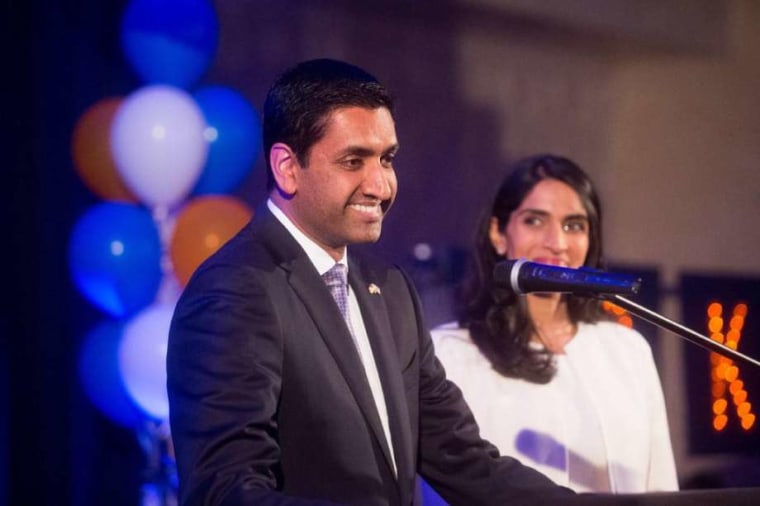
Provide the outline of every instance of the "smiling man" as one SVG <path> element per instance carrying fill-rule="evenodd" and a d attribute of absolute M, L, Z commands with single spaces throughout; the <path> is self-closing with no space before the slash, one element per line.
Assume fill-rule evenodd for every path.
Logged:
<path fill-rule="evenodd" d="M 284 142 L 276 142 L 270 149 L 270 165 L 279 191 L 272 193 L 272 201 L 308 238 L 315 242 L 337 261 L 344 256 L 346 244 L 374 242 L 379 238 L 383 218 L 395 198 L 397 185 L 393 162 L 398 146 L 391 112 L 385 107 L 370 109 L 359 106 L 340 107 L 329 114 L 325 120 L 321 139 L 312 146 L 303 162 L 299 161 L 299 155 Z"/>
<path fill-rule="evenodd" d="M 393 163 L 398 148 L 390 95 L 374 77 L 353 65 L 333 60 L 314 60 L 297 65 L 283 74 L 270 89 L 264 108 L 264 146 L 267 157 L 270 197 L 244 229 L 196 271 L 178 303 L 170 332 L 167 366 L 171 421 L 183 504 L 408 506 L 419 503 L 415 487 L 418 472 L 453 504 L 536 504 L 569 493 L 538 473 L 507 457 L 499 457 L 494 447 L 483 440 L 459 390 L 448 380 L 435 357 L 416 293 L 405 275 L 397 268 L 356 257 L 347 251 L 348 245 L 376 241 L 398 188 Z"/>

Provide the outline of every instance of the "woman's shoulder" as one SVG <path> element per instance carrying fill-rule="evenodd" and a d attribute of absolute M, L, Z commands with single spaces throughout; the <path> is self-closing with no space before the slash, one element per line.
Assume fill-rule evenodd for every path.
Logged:
<path fill-rule="evenodd" d="M 449 378 L 454 379 L 459 383 L 468 381 L 474 377 L 480 377 L 481 371 L 490 371 L 489 362 L 472 339 L 469 329 L 461 327 L 456 321 L 435 327 L 430 331 L 436 356 L 445 367 Z"/>
<path fill-rule="evenodd" d="M 434 342 L 439 343 L 447 342 L 462 343 L 462 344 L 467 343 L 472 344 L 470 333 L 468 329 L 460 326 L 456 321 L 449 322 L 439 325 L 431 329 L 431 336 Z"/>
<path fill-rule="evenodd" d="M 469 329 L 462 327 L 456 322 L 449 322 L 435 327 L 430 331 L 434 346 L 437 354 L 446 352 L 450 350 L 455 350 L 460 353 L 468 350 L 479 351 L 472 339 Z"/>
<path fill-rule="evenodd" d="M 634 329 L 613 321 L 601 321 L 594 323 L 585 323 L 580 325 L 579 333 L 597 341 L 604 346 L 627 349 L 628 350 L 636 350 L 641 353 L 651 353 L 651 348 L 648 341 L 641 333 Z"/>

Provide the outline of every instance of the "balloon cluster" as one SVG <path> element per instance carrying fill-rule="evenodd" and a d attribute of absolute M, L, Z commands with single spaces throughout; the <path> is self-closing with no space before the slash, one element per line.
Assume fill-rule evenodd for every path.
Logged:
<path fill-rule="evenodd" d="M 161 421 L 168 419 L 165 362 L 169 324 L 176 299 L 198 265 L 244 226 L 253 213 L 244 203 L 228 194 L 247 176 L 257 155 L 261 128 L 255 109 L 235 90 L 222 86 L 207 86 L 188 91 L 206 70 L 215 54 L 219 28 L 215 13 L 208 0 L 132 0 L 122 17 L 121 40 L 126 57 L 146 85 L 124 97 L 108 97 L 92 105 L 78 120 L 72 135 L 72 154 L 75 169 L 86 186 L 102 200 L 79 218 L 70 236 L 68 255 L 72 277 L 81 294 L 109 316 L 85 336 L 79 358 L 79 372 L 83 388 L 94 405 L 114 422 L 132 428 L 145 419 Z"/>

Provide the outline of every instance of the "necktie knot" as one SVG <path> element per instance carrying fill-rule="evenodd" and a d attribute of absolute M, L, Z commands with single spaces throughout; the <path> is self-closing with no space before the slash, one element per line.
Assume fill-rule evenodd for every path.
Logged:
<path fill-rule="evenodd" d="M 336 289 L 347 291 L 347 269 L 344 264 L 336 263 L 332 268 L 322 275 L 324 281 L 332 292 Z"/>
<path fill-rule="evenodd" d="M 336 263 L 332 268 L 322 275 L 324 281 L 330 290 L 331 294 L 339 308 L 344 319 L 349 323 L 348 310 L 348 297 L 347 268 L 344 264 Z"/>

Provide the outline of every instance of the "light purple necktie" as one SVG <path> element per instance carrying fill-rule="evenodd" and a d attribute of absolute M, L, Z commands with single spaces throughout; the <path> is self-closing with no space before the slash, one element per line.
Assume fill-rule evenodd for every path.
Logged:
<path fill-rule="evenodd" d="M 354 335 L 349 315 L 348 306 L 348 295 L 347 268 L 344 264 L 336 263 L 332 268 L 321 276 L 330 290 L 332 296 L 338 306 L 352 336 Z"/>

